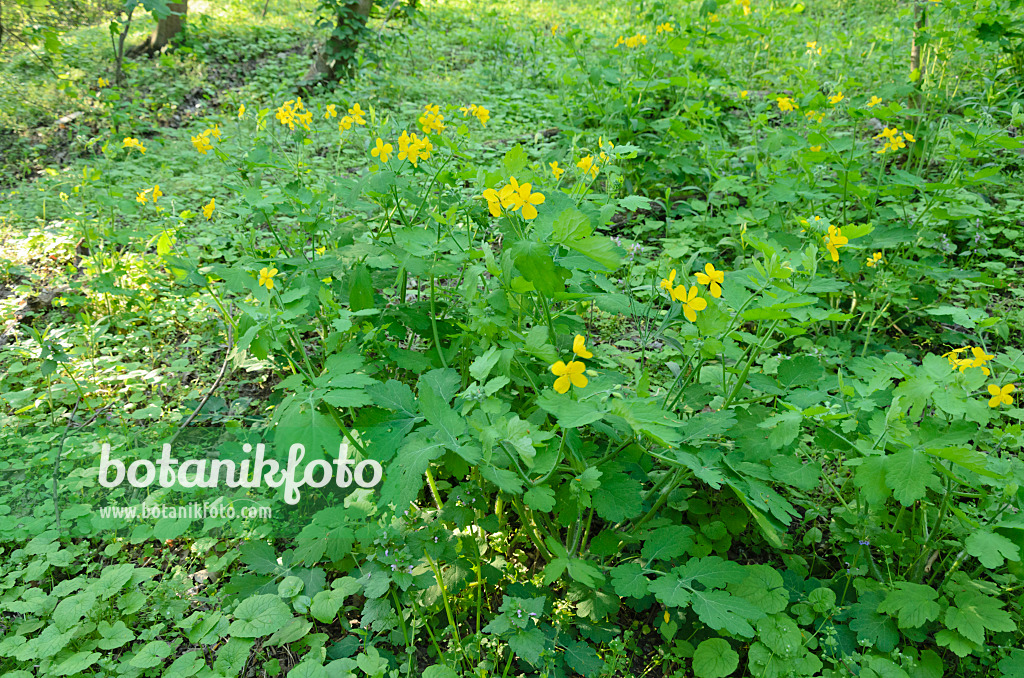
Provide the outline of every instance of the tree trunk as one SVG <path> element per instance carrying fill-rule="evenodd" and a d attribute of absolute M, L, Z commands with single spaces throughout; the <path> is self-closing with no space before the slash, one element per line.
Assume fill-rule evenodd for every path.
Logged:
<path fill-rule="evenodd" d="M 337 28 L 340 35 L 333 35 L 315 52 L 313 61 L 303 79 L 303 87 L 325 80 L 336 81 L 340 76 L 350 72 L 354 64 L 354 57 L 359 44 L 359 40 L 375 0 L 352 0 L 345 5 L 337 16 Z"/>
<path fill-rule="evenodd" d="M 172 13 L 167 17 L 159 19 L 157 27 L 145 41 L 131 50 L 131 54 L 136 56 L 143 53 L 152 55 L 164 49 L 174 37 L 178 35 L 183 30 L 187 18 L 188 0 L 183 0 L 179 2 L 172 2 L 167 5 Z"/>

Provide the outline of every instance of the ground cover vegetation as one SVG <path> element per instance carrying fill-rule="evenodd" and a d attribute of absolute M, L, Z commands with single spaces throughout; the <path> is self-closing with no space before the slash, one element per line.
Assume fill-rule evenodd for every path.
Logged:
<path fill-rule="evenodd" d="M 167 7 L 141 4 L 131 26 L 119 7 L 97 6 L 65 19 L 5 9 L 0 68 L 0 427 L 0 675 L 22 676 L 480 676 L 1024 677 L 1024 499 L 1020 409 L 1024 201 L 1021 180 L 1022 9 L 1016 0 L 519 2 L 383 3 L 353 25 L 336 19 L 357 4 L 283 2 L 194 4 L 169 49 L 133 56 L 122 46 L 144 42 Z M 164 439 L 229 459 L 227 441 L 274 438 L 333 444 L 384 468 L 376 488 L 306 485 L 297 509 L 285 490 L 230 486 L 192 495 L 225 507 L 258 500 L 274 512 L 248 521 L 100 515 L 100 505 L 184 502 L 176 487 L 106 487 L 97 462 L 103 443 L 132 444 L 134 456 L 156 460 Z M 316 48 L 319 81 L 303 79 Z"/>

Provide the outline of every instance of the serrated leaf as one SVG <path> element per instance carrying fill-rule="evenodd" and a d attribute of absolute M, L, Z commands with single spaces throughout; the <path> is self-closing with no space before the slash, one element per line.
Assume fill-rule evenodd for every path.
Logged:
<path fill-rule="evenodd" d="M 933 472 L 931 461 L 926 454 L 912 449 L 907 449 L 885 458 L 885 475 L 886 485 L 892 489 L 894 498 L 904 506 L 911 506 L 917 501 L 926 497 L 928 489 L 939 490 L 940 486 L 938 479 Z"/>
<path fill-rule="evenodd" d="M 656 529 L 644 538 L 644 543 L 640 556 L 648 563 L 658 560 L 669 561 L 687 552 L 693 545 L 694 530 L 686 526 L 675 525 Z"/>
<path fill-rule="evenodd" d="M 565 641 L 565 651 L 564 658 L 569 667 L 578 673 L 588 678 L 598 675 L 604 666 L 604 662 L 599 657 L 595 650 L 588 643 L 581 641 L 575 641 L 570 639 Z"/>
<path fill-rule="evenodd" d="M 693 591 L 691 606 L 702 622 L 716 630 L 724 630 L 729 633 L 747 638 L 753 637 L 754 630 L 747 620 L 755 620 L 765 616 L 762 611 L 744 599 L 730 594 L 724 591 Z"/>
<path fill-rule="evenodd" d="M 643 568 L 638 563 L 627 563 L 614 567 L 611 572 L 612 585 L 617 595 L 624 597 L 640 598 L 648 594 L 649 586 L 649 580 L 645 577 Z"/>
<path fill-rule="evenodd" d="M 938 618 L 941 608 L 937 601 L 938 593 L 931 586 L 909 582 L 895 582 L 895 589 L 889 592 L 884 600 L 878 607 L 878 611 L 887 614 L 897 614 L 899 628 L 915 628 Z"/>
<path fill-rule="evenodd" d="M 975 556 L 984 567 L 992 569 L 1002 566 L 1005 560 L 1020 561 L 1020 549 L 1014 542 L 1000 534 L 983 529 L 973 531 L 967 538 L 965 542 L 965 548 L 970 555 Z"/>

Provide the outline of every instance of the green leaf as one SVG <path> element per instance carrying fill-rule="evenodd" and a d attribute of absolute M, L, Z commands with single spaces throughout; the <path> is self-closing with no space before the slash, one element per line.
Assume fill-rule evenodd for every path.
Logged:
<path fill-rule="evenodd" d="M 719 638 L 713 638 L 701 642 L 693 653 L 692 668 L 694 675 L 698 678 L 723 678 L 730 675 L 738 668 L 739 656 L 732 648 L 726 640 Z"/>
<path fill-rule="evenodd" d="M 712 556 L 704 558 L 692 558 L 680 567 L 674 568 L 673 572 L 678 574 L 686 586 L 692 586 L 692 582 L 696 581 L 707 588 L 719 588 L 731 583 L 735 584 L 742 583 L 748 576 L 744 567 L 732 561 L 728 561 L 716 556 Z"/>
<path fill-rule="evenodd" d="M 126 643 L 134 639 L 134 634 L 127 627 L 123 621 L 119 620 L 112 625 L 105 621 L 101 621 L 97 627 L 99 632 L 102 637 L 97 643 L 98 647 L 103 650 L 112 650 L 121 647 Z"/>
<path fill-rule="evenodd" d="M 244 638 L 253 638 L 270 635 L 284 627 L 292 618 L 292 614 L 287 605 L 276 595 L 257 595 L 245 599 L 236 609 L 234 615 L 236 620 L 229 626 L 229 633 L 233 636 Z"/>
<path fill-rule="evenodd" d="M 813 384 L 820 379 L 824 372 L 818 359 L 810 356 L 803 355 L 781 362 L 778 367 L 778 379 L 781 385 L 786 389 Z"/>
<path fill-rule="evenodd" d="M 669 561 L 687 552 L 693 545 L 694 531 L 688 526 L 674 525 L 656 529 L 645 537 L 643 547 L 641 551 L 641 557 L 649 563 L 658 560 Z"/>
<path fill-rule="evenodd" d="M 984 567 L 992 569 L 1002 566 L 1005 560 L 1020 561 L 1020 549 L 1013 541 L 997 533 L 985 529 L 973 531 L 967 538 L 965 542 L 965 548 L 970 555 L 975 556 Z"/>
<path fill-rule="evenodd" d="M 686 420 L 682 428 L 683 435 L 679 444 L 694 445 L 705 440 L 726 433 L 736 422 L 734 413 L 730 410 L 719 410 L 721 411 L 702 412 L 695 415 Z"/>
<path fill-rule="evenodd" d="M 670 607 L 684 607 L 689 604 L 691 597 L 691 589 L 683 583 L 682 579 L 675 573 L 670 573 L 657 579 L 649 584 L 649 591 L 663 604 Z"/>
<path fill-rule="evenodd" d="M 438 664 L 426 668 L 422 674 L 422 678 L 460 678 L 459 673 L 447 666 L 442 664 Z"/>
<path fill-rule="evenodd" d="M 623 472 L 616 469 L 614 471 L 604 470 L 601 479 L 601 484 L 593 493 L 594 506 L 598 515 L 605 520 L 615 523 L 639 516 L 642 511 L 643 503 L 642 487 L 640 483 Z"/>
<path fill-rule="evenodd" d="M 940 605 L 936 602 L 938 594 L 931 586 L 909 582 L 895 582 L 895 589 L 889 592 L 885 599 L 878 607 L 878 611 L 887 614 L 897 614 L 899 628 L 913 628 L 921 626 L 929 621 L 937 619 L 941 611 Z"/>
<path fill-rule="evenodd" d="M 604 663 L 593 648 L 586 642 L 567 639 L 565 643 L 565 651 L 564 658 L 568 666 L 576 672 L 588 678 L 598 675 L 604 667 Z"/>
<path fill-rule="evenodd" d="M 767 614 L 782 612 L 789 604 L 789 594 L 784 585 L 782 575 L 772 567 L 767 565 L 753 565 L 747 567 L 748 577 L 742 582 L 729 587 L 730 592 L 745 599 Z"/>
<path fill-rule="evenodd" d="M 538 243 L 518 243 L 517 249 L 521 252 L 515 257 L 515 266 L 526 280 L 533 284 L 538 292 L 549 298 L 553 298 L 565 291 L 565 279 L 569 277 L 569 272 L 565 269 L 556 265 L 548 250 L 548 246 Z"/>
<path fill-rule="evenodd" d="M 948 628 L 956 631 L 972 642 L 981 646 L 984 642 L 986 629 L 995 632 L 1012 632 L 1016 630 L 1016 626 L 1011 615 L 1002 609 L 1002 603 L 996 599 L 974 591 L 964 591 L 955 596 L 956 606 L 947 608 L 945 616 L 945 623 Z"/>
<path fill-rule="evenodd" d="M 53 674 L 57 676 L 66 676 L 81 672 L 99 661 L 101 657 L 100 653 L 82 651 L 72 655 L 53 668 Z"/>
<path fill-rule="evenodd" d="M 556 506 L 554 490 L 547 486 L 542 485 L 533 487 L 525 493 L 524 498 L 525 503 L 532 509 L 546 513 L 551 511 Z"/>
<path fill-rule="evenodd" d="M 395 459 L 388 467 L 385 477 L 387 481 L 383 486 L 380 498 L 380 504 L 385 506 L 390 503 L 403 510 L 416 498 L 423 486 L 426 471 L 430 463 L 444 453 L 445 445 L 431 436 L 434 427 L 424 427 L 409 435 Z"/>
<path fill-rule="evenodd" d="M 318 661 L 312 660 L 305 660 L 292 668 L 287 674 L 289 678 L 331 678 L 329 672 Z"/>
<path fill-rule="evenodd" d="M 535 665 L 539 663 L 541 654 L 544 650 L 547 644 L 547 638 L 539 628 L 531 627 L 516 634 L 509 638 L 508 642 L 509 646 L 515 653 L 528 662 Z"/>
<path fill-rule="evenodd" d="M 357 264 L 349 276 L 348 283 L 349 309 L 353 312 L 374 307 L 374 288 L 369 270 L 365 264 Z"/>
<path fill-rule="evenodd" d="M 162 678 L 188 678 L 196 674 L 202 669 L 206 667 L 206 663 L 203 659 L 196 651 L 192 650 L 185 653 L 178 657 L 162 674 Z"/>
<path fill-rule="evenodd" d="M 849 625 L 851 629 L 856 632 L 858 641 L 871 644 L 881 652 L 891 652 L 896 646 L 899 639 L 899 633 L 893 620 L 878 613 L 877 609 L 883 599 L 883 593 L 875 591 L 871 591 L 863 594 L 858 602 L 850 607 L 853 618 Z"/>
<path fill-rule="evenodd" d="M 693 591 L 691 607 L 697 614 L 701 621 L 716 630 L 724 630 L 729 633 L 747 638 L 753 637 L 754 630 L 747 621 L 762 618 L 765 613 L 744 599 L 730 594 L 724 591 Z"/>
<path fill-rule="evenodd" d="M 129 663 L 131 666 L 142 669 L 147 669 L 162 665 L 165 659 L 170 655 L 172 650 L 170 646 L 167 642 L 160 640 L 155 640 L 148 643 L 133 657 Z"/>
<path fill-rule="evenodd" d="M 595 404 L 588 401 L 576 401 L 568 394 L 560 394 L 550 389 L 544 391 L 536 400 L 537 405 L 543 410 L 555 418 L 559 426 L 565 429 L 572 429 L 579 428 L 601 420 L 606 413 Z"/>
<path fill-rule="evenodd" d="M 774 614 L 758 621 L 757 626 L 757 632 L 759 640 L 776 654 L 786 658 L 792 658 L 802 653 L 803 649 L 803 639 L 800 629 L 792 618 L 783 614 Z"/>
<path fill-rule="evenodd" d="M 649 580 L 645 577 L 643 568 L 638 563 L 627 563 L 614 567 L 611 572 L 612 585 L 617 595 L 625 597 L 641 598 L 647 594 L 649 589 Z"/>
<path fill-rule="evenodd" d="M 893 490 L 893 495 L 903 506 L 911 506 L 917 501 L 926 497 L 928 488 L 938 491 L 941 487 L 938 479 L 932 471 L 932 463 L 928 456 L 921 452 L 912 449 L 908 449 L 886 457 L 885 467 L 886 471 L 885 478 L 887 486 Z"/>

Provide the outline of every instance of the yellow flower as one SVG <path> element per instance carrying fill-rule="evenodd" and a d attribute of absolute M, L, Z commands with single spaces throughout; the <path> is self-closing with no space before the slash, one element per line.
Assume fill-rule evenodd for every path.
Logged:
<path fill-rule="evenodd" d="M 213 148 L 213 146 L 209 139 L 209 135 L 204 133 L 197 136 L 191 136 L 191 140 L 196 150 L 204 155 Z"/>
<path fill-rule="evenodd" d="M 104 79 L 105 78 L 99 77 L 97 83 L 100 88 L 101 88 L 109 86 L 110 82 Z"/>
<path fill-rule="evenodd" d="M 539 192 L 535 193 L 531 193 L 531 184 L 527 183 L 520 185 L 514 177 L 510 178 L 511 192 L 509 192 L 507 201 L 511 207 L 513 211 L 520 210 L 523 218 L 528 220 L 536 218 L 538 214 L 535 206 L 542 204 L 545 200 L 545 196 Z"/>
<path fill-rule="evenodd" d="M 485 126 L 490 117 L 489 110 L 482 106 L 477 106 L 472 114 L 476 116 L 483 126 Z"/>
<path fill-rule="evenodd" d="M 830 254 L 833 262 L 838 262 L 838 248 L 848 243 L 848 237 L 842 236 L 841 229 L 831 224 L 828 228 L 828 234 L 825 238 L 826 243 L 826 247 Z"/>
<path fill-rule="evenodd" d="M 326 108 L 325 115 L 324 114 L 325 119 L 328 119 L 337 117 L 337 112 L 335 104 L 328 104 Z"/>
<path fill-rule="evenodd" d="M 903 136 L 905 140 L 912 143 L 916 142 L 916 138 L 911 135 L 911 134 L 907 132 L 903 132 Z"/>
<path fill-rule="evenodd" d="M 1010 384 L 1000 387 L 994 384 L 989 384 L 987 388 L 990 395 L 993 396 L 989 401 L 989 406 L 994 409 L 1001 404 L 1012 405 L 1014 400 L 1010 394 L 1015 390 L 1015 384 Z"/>
<path fill-rule="evenodd" d="M 813 145 L 815 146 L 810 146 L 809 149 L 812 152 L 816 152 L 814 153 L 820 152 L 822 147 L 819 145 Z"/>
<path fill-rule="evenodd" d="M 661 280 L 660 285 L 661 289 L 665 289 L 671 294 L 674 288 L 674 283 L 677 273 L 676 269 L 672 269 L 668 277 Z"/>
<path fill-rule="evenodd" d="M 818 111 L 814 110 L 809 110 L 805 115 L 808 119 L 812 119 L 816 118 L 818 123 L 821 123 L 825 116 L 824 112 L 819 113 Z"/>
<path fill-rule="evenodd" d="M 989 376 L 991 373 L 989 368 L 985 366 L 987 362 L 991 361 L 995 356 L 990 354 L 986 354 L 983 348 L 979 347 L 972 347 L 971 350 L 974 357 L 973 361 L 971 361 L 970 367 L 980 367 L 985 375 Z"/>
<path fill-rule="evenodd" d="M 148 202 L 148 194 L 151 189 L 147 189 L 141 192 L 137 192 L 137 199 L 136 197 L 137 202 L 144 204 Z"/>
<path fill-rule="evenodd" d="M 588 359 L 593 357 L 593 355 L 585 346 L 585 338 L 581 335 L 577 334 L 574 339 L 573 346 L 573 351 L 579 358 Z"/>
<path fill-rule="evenodd" d="M 320 246 L 315 249 L 315 253 L 318 255 L 322 255 L 326 252 L 326 247 L 324 246 Z"/>
<path fill-rule="evenodd" d="M 656 26 L 656 34 L 659 34 L 663 32 L 674 32 L 674 27 L 672 23 L 666 22 L 667 23 L 660 24 Z"/>
<path fill-rule="evenodd" d="M 589 175 L 592 179 L 596 177 L 599 171 L 598 164 L 592 155 L 588 155 L 580 160 L 577 164 L 577 166 L 585 175 Z"/>
<path fill-rule="evenodd" d="M 817 41 L 810 41 L 806 43 L 807 49 L 808 47 L 807 54 L 811 54 L 816 53 L 821 56 L 822 52 L 822 48 L 818 46 Z"/>
<path fill-rule="evenodd" d="M 873 95 L 867 103 L 867 107 L 871 108 L 882 103 L 882 99 L 877 96 Z"/>
<path fill-rule="evenodd" d="M 339 120 L 338 124 L 339 132 L 341 131 L 350 129 L 353 123 L 353 119 L 346 115 Z"/>
<path fill-rule="evenodd" d="M 580 388 L 587 386 L 588 380 L 584 374 L 585 368 L 585 364 L 579 361 L 572 360 L 567 364 L 560 360 L 554 364 L 550 368 L 552 372 L 557 378 L 554 383 L 554 388 L 558 393 L 563 394 L 567 392 L 571 385 Z"/>
<path fill-rule="evenodd" d="M 378 137 L 376 141 L 376 146 L 371 151 L 371 156 L 379 158 L 381 162 L 387 162 L 390 156 L 393 152 L 393 146 L 389 143 L 385 144 L 382 139 Z"/>
<path fill-rule="evenodd" d="M 742 6 L 743 10 L 745 16 L 749 15 L 751 11 L 750 6 L 750 0 L 736 0 Z"/>
<path fill-rule="evenodd" d="M 356 103 L 352 108 L 348 109 L 348 113 L 352 118 L 353 122 L 359 125 L 365 125 L 366 122 L 363 116 L 367 113 L 361 109 L 360 104 Z"/>
<path fill-rule="evenodd" d="M 59 196 L 62 201 L 66 203 L 67 203 L 69 197 L 66 193 L 62 192 L 60 192 Z"/>
<path fill-rule="evenodd" d="M 440 108 L 438 104 L 428 104 L 423 108 L 427 113 L 431 113 L 435 115 L 439 114 L 439 108 Z"/>
<path fill-rule="evenodd" d="M 874 139 L 885 139 L 883 147 L 875 152 L 880 154 L 891 150 L 895 151 L 906 147 L 906 140 L 915 141 L 914 137 L 905 133 L 901 133 L 895 128 L 884 128 L 882 132 L 874 137 Z"/>
<path fill-rule="evenodd" d="M 694 274 L 699 284 L 709 287 L 709 291 L 713 297 L 720 298 L 722 293 L 721 284 L 724 283 L 724 271 L 717 271 L 712 263 L 707 263 L 704 272 L 698 272 Z"/>
<path fill-rule="evenodd" d="M 560 24 L 556 23 L 551 26 L 551 34 L 554 38 L 560 26 Z"/>
<path fill-rule="evenodd" d="M 144 154 L 146 149 L 141 141 L 137 138 L 125 137 L 123 140 L 123 148 L 134 148 L 138 150 Z"/>
<path fill-rule="evenodd" d="M 690 287 L 689 292 L 685 293 L 685 286 L 681 285 L 677 289 L 673 291 L 673 296 L 682 302 L 684 315 L 690 322 L 696 322 L 696 312 L 704 310 L 707 306 L 706 300 L 698 296 L 699 290 L 697 286 Z M 686 297 L 680 298 L 684 295 L 676 295 L 679 290 L 682 290 Z"/>
<path fill-rule="evenodd" d="M 238 119 L 240 119 L 244 116 L 246 109 L 246 108 L 243 102 L 239 107 L 237 115 Z"/>
<path fill-rule="evenodd" d="M 428 105 L 428 109 L 418 120 L 425 135 L 434 131 L 439 132 L 443 131 L 446 127 L 443 122 L 444 116 L 433 110 Z M 436 104 L 433 108 L 437 108 Z"/>
<path fill-rule="evenodd" d="M 795 103 L 793 99 L 789 97 L 777 97 L 777 103 L 778 107 L 781 112 L 790 112 L 795 110 L 799 108 Z"/>
<path fill-rule="evenodd" d="M 882 258 L 882 252 L 877 252 L 867 258 L 866 263 L 867 267 L 876 267 Z"/>
<path fill-rule="evenodd" d="M 204 215 L 208 220 L 212 218 L 215 206 L 215 199 L 211 198 L 210 202 L 202 207 L 202 211 Z"/>
<path fill-rule="evenodd" d="M 553 173 L 556 180 L 559 180 L 565 170 L 559 167 L 558 161 L 552 161 L 549 165 Z"/>
<path fill-rule="evenodd" d="M 284 124 L 294 131 L 295 112 L 292 107 L 294 100 L 289 100 L 276 109 L 275 116 L 283 126 Z"/>
<path fill-rule="evenodd" d="M 274 276 L 277 275 L 278 271 L 274 266 L 269 268 L 265 267 L 260 270 L 258 285 L 261 286 L 265 286 L 268 290 L 272 290 L 274 287 Z"/>
<path fill-rule="evenodd" d="M 477 107 L 474 103 L 467 106 L 463 106 L 458 109 L 464 116 L 467 116 L 474 113 Z"/>
<path fill-rule="evenodd" d="M 740 96 L 742 99 L 746 99 L 748 96 L 748 90 L 743 90 L 740 92 Z"/>
<path fill-rule="evenodd" d="M 483 192 L 483 196 L 487 202 L 489 211 L 492 216 L 496 217 L 500 216 L 501 204 L 501 198 L 498 192 L 491 188 L 492 189 L 487 189 Z"/>
<path fill-rule="evenodd" d="M 845 97 L 841 91 L 836 94 L 830 97 L 829 100 L 830 104 L 835 105 L 842 101 Z"/>

